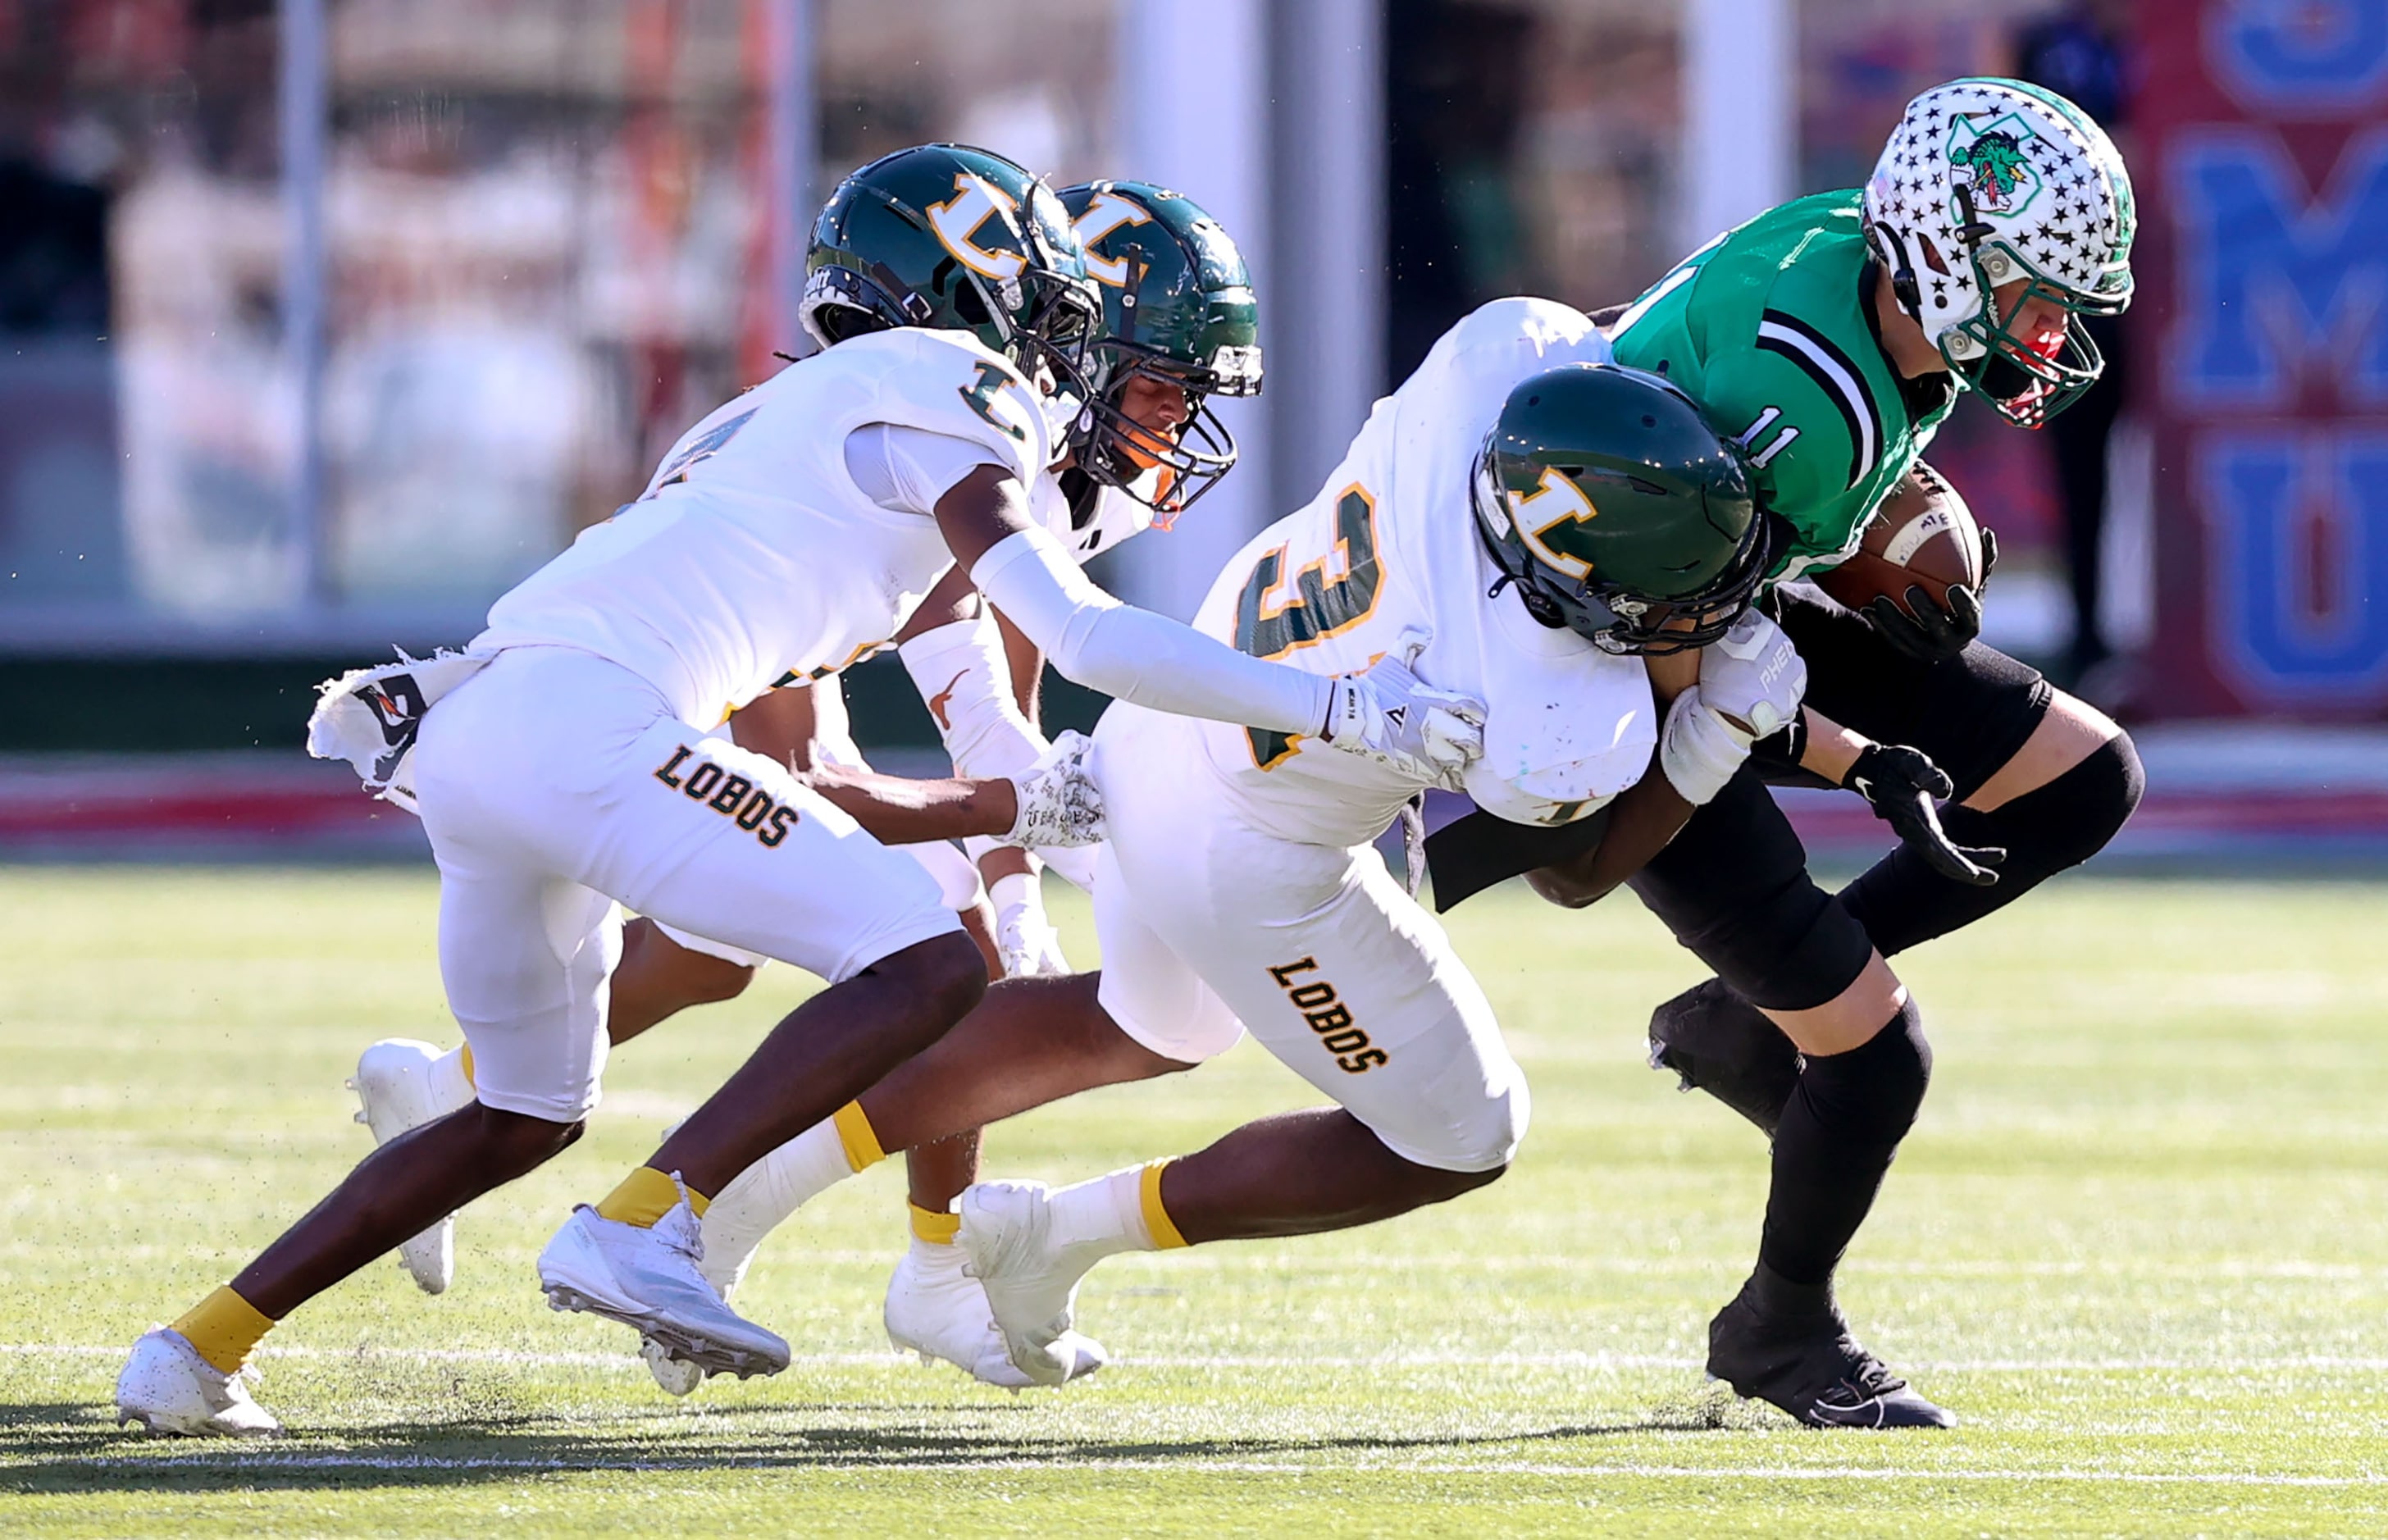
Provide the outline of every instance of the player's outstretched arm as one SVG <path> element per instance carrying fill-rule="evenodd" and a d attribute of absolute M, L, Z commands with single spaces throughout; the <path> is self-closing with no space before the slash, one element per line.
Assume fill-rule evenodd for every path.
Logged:
<path fill-rule="evenodd" d="M 1036 755 L 1011 775 L 914 780 L 831 764 L 814 753 L 817 714 L 812 685 L 774 689 L 736 712 L 730 720 L 731 736 L 740 745 L 786 764 L 815 791 L 845 812 L 882 844 L 898 845 L 977 836 L 1010 839 L 1021 831 L 1024 807 L 1040 832 L 1051 815 L 1023 795 L 1037 763 Z"/>
<path fill-rule="evenodd" d="M 999 467 L 982 465 L 943 495 L 934 512 L 945 539 L 984 598 L 1002 611 L 1067 679 L 1148 708 L 1293 734 L 1402 767 L 1431 782 L 1480 749 L 1480 741 L 1454 723 L 1441 735 L 1427 731 L 1437 714 L 1448 716 L 1448 701 L 1419 686 L 1409 692 L 1365 674 L 1327 677 L 1252 657 L 1166 617 L 1121 604 L 1084 576 L 1057 538 L 1029 522 L 1024 493 L 1016 478 Z M 1429 745 L 1464 744 L 1449 764 Z"/>

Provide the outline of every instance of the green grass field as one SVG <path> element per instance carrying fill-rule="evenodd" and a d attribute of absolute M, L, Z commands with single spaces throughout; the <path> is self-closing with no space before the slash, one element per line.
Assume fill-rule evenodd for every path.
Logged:
<path fill-rule="evenodd" d="M 1458 1203 L 1346 1235 L 1113 1260 L 1088 1281 L 1080 1319 L 1116 1356 L 1090 1384 L 1016 1397 L 894 1356 L 877 1328 L 879 1292 L 904 1230 L 893 1164 L 829 1195 L 768 1247 L 740 1303 L 797 1345 L 791 1371 L 671 1403 L 654 1391 L 621 1329 L 544 1308 L 531 1259 L 571 1202 L 597 1197 L 726 1072 L 801 986 L 781 969 L 746 1000 L 687 1015 L 618 1055 L 591 1138 L 461 1218 L 457 1286 L 427 1300 L 386 1262 L 298 1315 L 270 1339 L 260 1397 L 293 1431 L 269 1445 L 163 1443 L 113 1430 L 108 1392 L 126 1344 L 222 1280 L 365 1151 L 342 1079 L 365 1041 L 398 1033 L 450 1040 L 431 952 L 435 886 L 426 872 L 0 870 L 0 1528 L 14 1533 L 1419 1534 L 2388 1534 L 2388 1008 L 2381 886 L 2076 881 L 1906 961 L 1938 1051 L 1935 1092 L 1844 1277 L 1845 1299 L 1868 1341 L 1964 1419 L 1950 1434 L 1818 1433 L 1706 1390 L 1697 1368 L 1707 1317 L 1738 1283 L 1754 1245 L 1765 1159 L 1753 1131 L 1642 1066 L 1642 1023 L 1696 970 L 1630 899 L 1569 915 L 1504 891 L 1454 917 L 1535 1086 L 1535 1128 L 1509 1178 Z M 1313 1100 L 1294 1078 L 1249 1048 L 1187 1077 L 1092 1096 L 997 1129 L 988 1169 L 1063 1180 L 1198 1145 L 1245 1116 Z M 1075 955 L 1092 957 L 1082 906 L 1066 910 Z"/>

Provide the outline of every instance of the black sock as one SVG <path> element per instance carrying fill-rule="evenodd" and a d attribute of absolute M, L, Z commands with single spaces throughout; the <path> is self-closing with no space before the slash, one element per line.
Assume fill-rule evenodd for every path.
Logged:
<path fill-rule="evenodd" d="M 1809 1055 L 1776 1129 L 1772 1150 L 1772 1174 L 1759 1262 L 1792 1285 L 1824 1286 L 1870 1209 L 1900 1140 L 1913 1123 L 1928 1083 L 1932 1057 L 1912 999 L 1871 1039 L 1860 1048 L 1837 1055 Z"/>
<path fill-rule="evenodd" d="M 2144 774 L 2131 740 L 2124 733 L 2052 780 L 1986 814 L 1951 805 L 1941 809 L 1942 824 L 1952 840 L 1961 846 L 2003 847 L 2009 852 L 1997 884 L 1984 888 L 1966 885 L 1935 872 L 1913 850 L 1902 845 L 1842 890 L 1838 897 L 1886 958 L 1968 924 L 2026 894 L 2048 877 L 2094 856 L 2127 821 L 2144 789 Z"/>

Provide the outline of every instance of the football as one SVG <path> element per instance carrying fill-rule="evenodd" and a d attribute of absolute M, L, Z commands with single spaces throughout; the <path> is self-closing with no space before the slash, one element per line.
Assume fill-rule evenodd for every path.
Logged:
<path fill-rule="evenodd" d="M 1983 577 L 1984 556 L 1980 528 L 1958 492 L 1921 460 L 1886 495 L 1861 533 L 1860 549 L 1838 566 L 1816 575 L 1814 581 L 1831 597 L 1852 609 L 1862 609 L 1875 598 L 1886 594 L 1904 608 L 1909 587 L 1920 587 L 1934 603 L 1945 605 L 1947 589 L 1962 583 L 1978 592 Z"/>

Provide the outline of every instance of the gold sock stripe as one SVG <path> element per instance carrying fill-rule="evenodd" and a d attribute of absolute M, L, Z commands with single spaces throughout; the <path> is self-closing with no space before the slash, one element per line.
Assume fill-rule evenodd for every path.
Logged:
<path fill-rule="evenodd" d="M 1157 1249 L 1178 1249 L 1189 1245 L 1169 1215 L 1162 1200 L 1161 1182 L 1162 1171 L 1170 1162 L 1162 1160 L 1150 1163 L 1143 1168 L 1139 1183 L 1140 1203 L 1145 1223 Z"/>
<path fill-rule="evenodd" d="M 908 1204 L 912 1233 L 918 1240 L 934 1244 L 953 1244 L 957 1237 L 960 1221 L 959 1215 L 929 1210 L 916 1204 Z"/>
<path fill-rule="evenodd" d="M 832 1114 L 832 1123 L 851 1169 L 857 1173 L 884 1160 L 885 1153 L 867 1116 L 857 1101 L 850 1101 Z"/>
<path fill-rule="evenodd" d="M 220 1287 L 170 1328 L 186 1339 L 202 1358 L 227 1376 L 238 1372 L 257 1345 L 275 1323 L 257 1310 L 229 1286 Z"/>
<path fill-rule="evenodd" d="M 468 1084 L 477 1085 L 475 1075 L 475 1059 L 469 1043 L 464 1043 L 460 1048 L 460 1062 L 462 1072 Z"/>
<path fill-rule="evenodd" d="M 651 1166 L 641 1166 L 629 1175 L 616 1189 L 594 1206 L 602 1218 L 650 1228 L 680 1202 L 682 1188 L 672 1177 Z M 701 1218 L 709 1205 L 709 1199 L 691 1188 L 686 1196 L 693 1212 Z"/>

